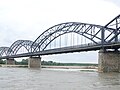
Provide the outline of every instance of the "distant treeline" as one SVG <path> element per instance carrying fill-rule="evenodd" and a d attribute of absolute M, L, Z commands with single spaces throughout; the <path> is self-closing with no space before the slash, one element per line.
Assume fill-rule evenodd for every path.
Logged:
<path fill-rule="evenodd" d="M 98 64 L 85 63 L 61 63 L 50 61 L 42 61 L 42 65 L 46 65 L 57 66 L 98 66 Z"/>
<path fill-rule="evenodd" d="M 16 61 L 15 59 L 15 64 L 18 65 L 28 65 L 28 60 L 26 59 L 22 59 L 22 61 Z M 1 60 L 0 58 L 0 64 L 6 64 L 6 60 Z"/>
<path fill-rule="evenodd" d="M 42 66 L 43 65 L 56 66 L 98 66 L 98 64 L 84 63 L 62 63 L 50 61 L 41 61 Z M 18 65 L 28 65 L 28 59 L 22 59 L 22 61 L 15 61 L 15 64 Z M 0 64 L 5 64 L 6 62 L 7 61 L 0 60 Z"/>
<path fill-rule="evenodd" d="M 0 59 L 0 64 L 5 64 L 7 62 Z"/>

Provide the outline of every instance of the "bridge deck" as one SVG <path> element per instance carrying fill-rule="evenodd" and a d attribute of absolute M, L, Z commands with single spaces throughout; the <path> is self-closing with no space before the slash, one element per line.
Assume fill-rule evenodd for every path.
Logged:
<path fill-rule="evenodd" d="M 47 50 L 36 52 L 27 53 L 19 54 L 15 55 L 7 56 L 0 57 L 0 59 L 12 58 L 27 57 L 34 56 L 49 55 L 54 54 L 69 53 L 75 52 L 90 51 L 94 51 L 99 50 L 104 48 L 105 49 L 109 49 L 120 48 L 120 43 L 114 43 L 110 44 L 104 44 L 104 46 L 100 45 L 102 44 L 96 45 L 92 44 L 80 45 L 67 47 L 63 47 L 54 49 Z"/>

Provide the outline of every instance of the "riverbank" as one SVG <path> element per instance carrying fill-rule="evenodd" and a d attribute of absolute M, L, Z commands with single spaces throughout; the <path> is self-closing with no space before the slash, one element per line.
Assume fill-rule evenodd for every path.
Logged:
<path fill-rule="evenodd" d="M 97 69 L 99 67 L 93 66 L 54 66 L 42 65 L 42 68 L 48 68 L 61 69 Z M 26 68 L 29 66 L 27 65 L 0 65 L 0 67 L 15 67 L 20 68 L 18 67 Z"/>
<path fill-rule="evenodd" d="M 24 68 L 29 66 L 27 65 L 0 65 L 0 67 L 17 67 L 15 68 L 23 67 Z"/>
<path fill-rule="evenodd" d="M 97 69 L 97 67 L 95 66 L 42 66 L 42 68 L 50 68 L 63 69 Z"/>

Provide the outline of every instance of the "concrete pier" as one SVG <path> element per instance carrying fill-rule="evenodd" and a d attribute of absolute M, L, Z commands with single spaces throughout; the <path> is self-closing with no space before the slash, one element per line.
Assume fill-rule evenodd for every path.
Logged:
<path fill-rule="evenodd" d="M 15 65 L 15 61 L 14 58 L 9 58 L 6 60 L 6 64 L 9 65 Z"/>
<path fill-rule="evenodd" d="M 41 68 L 41 57 L 29 57 L 28 62 L 28 68 Z"/>
<path fill-rule="evenodd" d="M 98 59 L 99 57 L 98 62 L 98 71 L 101 72 L 120 72 L 120 52 L 110 51 L 106 51 L 100 50 L 99 52 L 99 56 Z"/>

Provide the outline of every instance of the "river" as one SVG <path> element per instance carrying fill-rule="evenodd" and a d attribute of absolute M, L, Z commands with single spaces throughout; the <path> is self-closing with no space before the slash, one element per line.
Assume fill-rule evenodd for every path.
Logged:
<path fill-rule="evenodd" d="M 49 69 L 45 68 L 41 69 L 37 69 L 19 68 L 4 68 L 0 67 L 0 90 L 120 90 L 120 73 L 101 73 L 95 72 L 81 71 L 78 69 Z"/>

